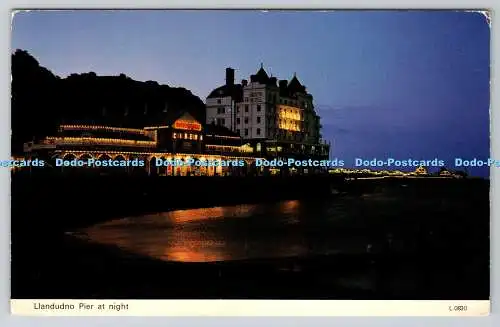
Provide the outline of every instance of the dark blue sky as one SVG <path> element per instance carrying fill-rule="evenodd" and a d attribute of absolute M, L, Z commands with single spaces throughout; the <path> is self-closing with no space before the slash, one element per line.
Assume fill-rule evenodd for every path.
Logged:
<path fill-rule="evenodd" d="M 323 136 L 334 144 L 332 155 L 343 158 L 350 163 L 354 157 L 384 157 L 426 159 L 441 158 L 453 169 L 453 157 L 489 157 L 489 129 L 490 29 L 483 15 L 469 12 L 439 11 L 387 12 L 375 11 L 298 12 L 212 11 L 33 11 L 16 14 L 13 23 L 12 49 L 27 49 L 44 66 L 61 76 L 92 71 L 100 75 L 115 75 L 123 73 L 137 80 L 153 80 L 173 86 L 184 86 L 204 100 L 212 89 L 224 83 L 224 68 L 230 66 L 236 69 L 237 79 L 247 78 L 259 69 L 261 61 L 269 73 L 280 78 L 291 78 L 294 72 L 313 95 L 324 126 Z M 488 172 L 483 169 L 474 172 L 483 175 Z"/>

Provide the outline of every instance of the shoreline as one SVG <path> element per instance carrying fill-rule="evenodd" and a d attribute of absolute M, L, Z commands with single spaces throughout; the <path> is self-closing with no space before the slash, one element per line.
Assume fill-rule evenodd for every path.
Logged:
<path fill-rule="evenodd" d="M 337 229 L 336 233 L 351 235 L 367 235 L 377 240 L 389 230 L 411 239 L 418 233 L 425 233 L 432 230 L 443 235 L 435 238 L 436 244 L 424 240 L 415 252 L 384 252 L 351 254 L 311 255 L 283 258 L 264 258 L 217 262 L 193 263 L 165 261 L 126 252 L 116 247 L 87 242 L 65 234 L 69 230 L 90 224 L 90 219 L 75 219 L 78 224 L 65 222 L 61 219 L 85 218 L 84 213 L 95 211 L 99 203 L 90 203 L 85 210 L 71 211 L 71 202 L 61 206 L 64 210 L 41 211 L 55 208 L 49 205 L 43 207 L 29 206 L 26 198 L 13 198 L 13 215 L 11 240 L 12 270 L 12 298 L 76 298 L 103 299 L 107 298 L 164 299 L 359 299 L 385 299 L 389 300 L 418 299 L 489 299 L 489 189 L 487 181 L 469 180 L 374 181 L 364 180 L 344 187 L 352 205 L 362 204 L 374 194 L 385 194 L 399 197 L 395 211 L 412 215 L 404 220 L 385 220 L 384 212 L 380 212 L 380 224 L 362 220 L 354 223 L 345 229 Z M 406 199 L 432 200 L 439 207 L 421 207 L 418 212 L 412 213 L 413 207 Z M 465 209 L 438 204 L 445 197 L 464 202 Z M 267 193 L 257 194 L 268 202 L 276 199 L 262 197 L 277 189 L 274 180 L 267 180 Z M 310 200 L 335 201 L 335 197 L 323 194 L 319 199 L 316 192 L 306 194 Z M 104 221 L 125 216 L 105 215 L 106 211 L 94 220 Z M 36 198 L 32 187 L 26 192 L 33 195 L 32 201 L 43 202 L 50 194 Z M 83 185 L 92 185 L 92 180 L 80 180 L 80 184 L 73 184 L 72 191 Z M 168 179 L 157 183 L 158 191 L 173 181 Z M 138 190 L 129 187 L 121 191 L 137 194 Z M 323 180 L 323 191 L 332 186 Z M 41 219 L 51 214 L 55 214 L 51 221 Z M 23 213 L 32 212 L 35 216 L 19 216 Z M 43 180 L 31 185 L 43 186 Z M 161 208 L 174 203 L 166 201 Z M 19 182 L 14 188 L 27 185 Z M 239 201 L 241 194 L 233 197 Z M 224 181 L 219 186 L 228 186 Z M 422 216 L 427 211 L 430 216 Z M 231 189 L 225 193 L 235 192 Z"/>
<path fill-rule="evenodd" d="M 127 217 L 132 217 L 177 210 L 181 210 L 296 200 L 335 199 L 346 195 L 355 196 L 385 190 L 389 192 L 404 193 L 412 192 L 414 196 L 428 197 L 437 196 L 443 191 L 451 193 L 464 192 L 465 186 L 484 188 L 489 188 L 490 181 L 484 179 L 396 178 L 347 180 L 342 177 L 323 175 L 315 176 L 271 177 L 171 177 L 73 176 L 58 175 L 40 176 L 19 176 L 14 175 L 11 180 L 11 214 L 12 230 L 25 229 L 28 225 L 32 230 L 59 231 L 66 231 L 85 227 L 104 221 Z"/>
<path fill-rule="evenodd" d="M 258 177 L 245 178 L 237 177 L 165 177 L 84 176 L 13 176 L 11 186 L 12 219 L 13 225 L 30 226 L 47 230 L 63 230 L 84 227 L 95 223 L 127 216 L 134 216 L 167 211 L 230 205 L 238 205 L 244 203 L 260 203 L 309 198 L 322 198 L 331 196 L 330 187 L 331 183 L 342 184 L 340 179 L 325 179 L 321 177 L 298 177 L 294 178 Z"/>

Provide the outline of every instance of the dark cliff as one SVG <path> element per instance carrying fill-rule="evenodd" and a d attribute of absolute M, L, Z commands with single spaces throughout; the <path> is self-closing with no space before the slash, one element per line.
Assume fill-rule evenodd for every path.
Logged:
<path fill-rule="evenodd" d="M 45 67 L 40 66 L 37 60 L 26 51 L 18 50 L 12 55 L 12 98 L 11 102 L 12 150 L 14 154 L 22 154 L 22 146 L 24 142 L 54 133 L 60 123 L 77 123 L 104 124 L 113 126 L 134 127 L 143 127 L 149 125 L 160 125 L 167 113 L 187 111 L 201 122 L 205 122 L 205 109 L 203 101 L 186 89 L 182 88 L 175 88 L 152 81 L 140 82 L 132 79 L 122 74 L 118 76 L 99 76 L 92 72 L 81 74 L 72 74 L 65 78 L 58 77 Z"/>

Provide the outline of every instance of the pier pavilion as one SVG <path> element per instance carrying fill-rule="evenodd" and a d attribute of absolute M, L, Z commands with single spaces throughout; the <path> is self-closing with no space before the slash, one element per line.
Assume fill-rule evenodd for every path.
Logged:
<path fill-rule="evenodd" d="M 47 161 L 50 167 L 65 170 L 73 170 L 73 167 L 55 167 L 55 159 L 72 160 L 76 159 L 81 160 L 96 159 L 103 160 L 140 160 L 144 162 L 144 166 L 138 167 L 134 166 L 105 168 L 91 168 L 98 171 L 118 170 L 126 173 L 171 176 L 202 176 L 256 174 L 254 148 L 248 144 L 237 134 L 223 127 L 210 124 L 204 126 L 188 113 L 184 112 L 170 120 L 156 126 L 147 126 L 143 128 L 128 128 L 82 124 L 60 125 L 57 135 L 25 143 L 24 148 L 25 156 L 29 159 L 39 158 Z M 241 167 L 226 166 L 182 165 L 156 166 L 157 159 L 174 161 L 179 160 L 185 161 L 191 159 L 199 161 L 242 161 L 246 164 Z"/>

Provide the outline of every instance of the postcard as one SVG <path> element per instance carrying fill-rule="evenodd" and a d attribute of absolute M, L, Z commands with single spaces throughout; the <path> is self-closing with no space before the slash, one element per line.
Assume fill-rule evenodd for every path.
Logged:
<path fill-rule="evenodd" d="M 490 13 L 461 10 L 314 11 L 148 10 L 20 10 L 12 14 L 12 156 L 1 161 L 2 168 L 11 170 L 12 244 L 11 313 L 23 315 L 295 315 L 428 315 L 459 316 L 488 315 L 490 308 L 490 170 L 500 168 L 500 158 L 490 157 Z"/>

